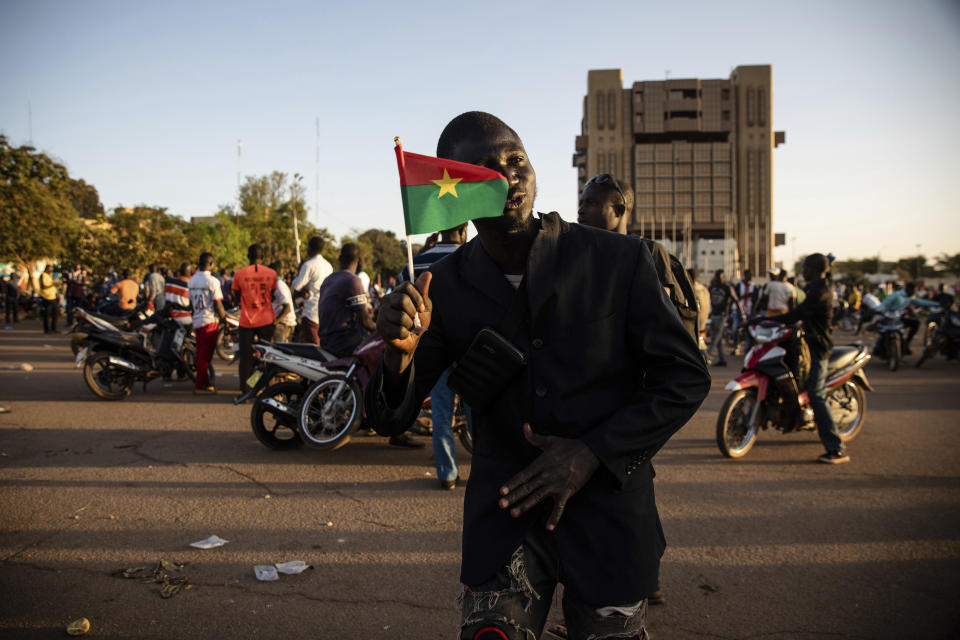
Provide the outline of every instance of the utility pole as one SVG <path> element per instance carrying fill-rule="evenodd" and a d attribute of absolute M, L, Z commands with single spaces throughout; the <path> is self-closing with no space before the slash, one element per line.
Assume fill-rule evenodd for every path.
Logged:
<path fill-rule="evenodd" d="M 315 213 L 317 217 L 317 221 L 318 227 L 320 222 L 319 211 L 319 194 L 320 172 L 319 164 L 320 162 L 320 118 L 316 117 L 316 149 L 315 172 Z"/>
<path fill-rule="evenodd" d="M 237 141 L 237 192 L 238 204 L 235 215 L 235 223 L 238 224 L 239 216 L 240 203 L 239 203 L 241 183 L 241 171 L 242 149 L 242 142 L 239 138 Z"/>
<path fill-rule="evenodd" d="M 296 196 L 297 186 L 301 184 L 303 177 L 299 173 L 295 173 L 293 181 L 291 185 L 291 206 L 293 213 L 293 229 L 297 264 L 299 265 L 300 261 L 300 243 L 298 227 L 298 219 L 296 207 Z"/>

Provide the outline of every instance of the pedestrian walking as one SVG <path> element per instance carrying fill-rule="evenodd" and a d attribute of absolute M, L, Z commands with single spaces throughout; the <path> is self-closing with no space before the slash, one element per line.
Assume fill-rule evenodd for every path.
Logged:
<path fill-rule="evenodd" d="M 281 263 L 275 262 L 269 266 L 277 273 L 276 288 L 274 292 L 273 303 L 274 312 L 276 317 L 274 325 L 273 342 L 290 342 L 297 324 L 297 320 L 290 288 L 281 275 L 283 271 Z"/>

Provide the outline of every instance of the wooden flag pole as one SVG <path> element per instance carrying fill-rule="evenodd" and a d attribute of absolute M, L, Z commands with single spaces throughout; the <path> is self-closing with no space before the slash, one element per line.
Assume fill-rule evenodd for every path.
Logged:
<path fill-rule="evenodd" d="M 412 236 L 408 234 L 406 237 L 406 246 L 408 261 L 408 269 L 410 282 L 415 285 L 416 280 L 414 271 L 412 247 Z M 394 138 L 395 145 L 400 151 L 400 157 L 403 157 L 402 145 L 399 137 Z M 419 312 L 414 317 L 414 329 L 421 329 L 421 323 L 419 317 Z"/>

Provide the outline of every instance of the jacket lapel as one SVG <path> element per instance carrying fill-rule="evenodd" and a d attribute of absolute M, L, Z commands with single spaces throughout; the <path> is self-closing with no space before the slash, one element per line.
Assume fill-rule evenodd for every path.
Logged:
<path fill-rule="evenodd" d="M 569 231 L 569 224 L 562 220 L 556 212 L 541 214 L 541 230 L 534 241 L 528 258 L 526 275 L 530 314 L 536 327 L 536 319 L 540 311 L 546 303 L 555 293 L 555 284 L 559 258 L 558 245 L 560 235 Z"/>
<path fill-rule="evenodd" d="M 514 294 L 514 290 L 498 267 L 484 250 L 478 236 L 465 245 L 463 252 L 458 264 L 458 270 L 461 278 L 474 288 L 478 290 L 495 303 L 504 308 L 509 306 Z"/>

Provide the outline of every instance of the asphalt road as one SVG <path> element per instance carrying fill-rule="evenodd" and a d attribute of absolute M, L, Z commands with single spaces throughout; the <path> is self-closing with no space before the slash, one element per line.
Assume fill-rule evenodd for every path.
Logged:
<path fill-rule="evenodd" d="M 2 638 L 60 638 L 68 622 L 84 616 L 92 622 L 91 638 L 454 638 L 456 627 L 462 491 L 438 491 L 429 450 L 400 450 L 375 437 L 356 439 L 340 451 L 271 452 L 256 441 L 249 428 L 249 406 L 233 407 L 230 392 L 212 397 L 193 397 L 189 384 L 155 382 L 120 403 L 97 400 L 72 364 L 66 336 L 44 336 L 35 323 L 22 323 L 16 330 L 0 331 L 0 400 L 13 408 L 0 418 L 0 631 Z M 875 360 L 867 368 L 876 392 L 868 395 L 867 424 L 850 447 L 851 463 L 833 467 L 813 462 L 822 450 L 814 434 L 762 433 L 758 444 L 741 462 L 723 459 L 714 442 L 714 422 L 735 367 L 714 368 L 714 389 L 698 415 L 658 454 L 656 488 L 668 544 L 660 579 L 668 603 L 650 609 L 650 629 L 655 639 L 957 638 L 960 625 L 960 365 L 938 359 L 914 370 L 912 357 L 903 370 L 890 374 Z M 155 566 L 160 560 L 187 563 L 174 577 L 186 576 L 192 588 L 163 600 L 159 584 L 115 576 L 118 569 Z M 303 559 L 315 568 L 271 582 L 257 582 L 253 565 Z M 215 534 L 230 541 L 222 547 L 200 551 L 187 545 Z M 236 367 L 217 362 L 221 388 L 236 385 Z M 469 474 L 469 458 L 461 450 L 462 476 Z"/>

